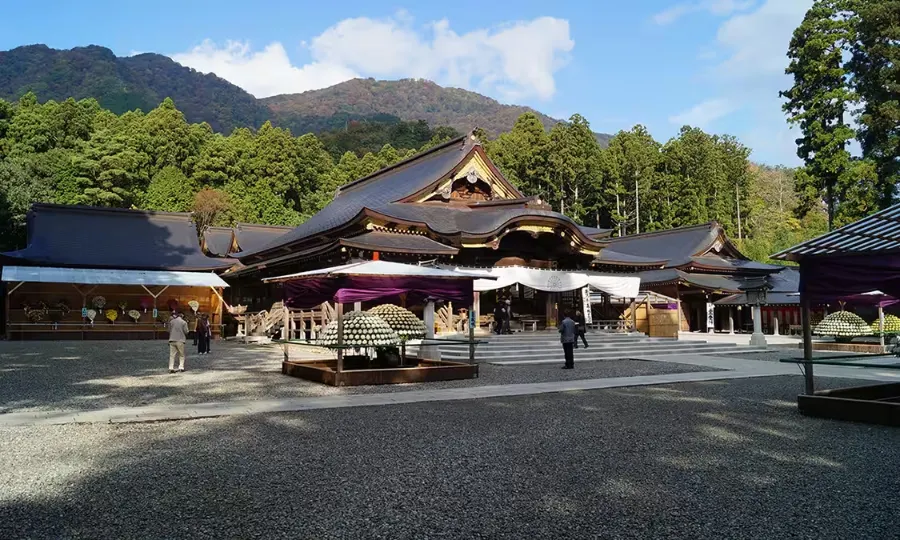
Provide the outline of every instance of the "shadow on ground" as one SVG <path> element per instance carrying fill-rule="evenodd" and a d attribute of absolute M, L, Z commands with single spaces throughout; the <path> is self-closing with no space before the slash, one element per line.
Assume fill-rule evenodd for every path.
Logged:
<path fill-rule="evenodd" d="M 395 538 L 896 538 L 900 533 L 895 511 L 900 500 L 900 430 L 802 417 L 796 411 L 794 399 L 803 382 L 799 377 L 780 377 L 479 400 L 331 410 L 152 424 L 33 427 L 3 429 L 0 445 L 0 537 Z"/>

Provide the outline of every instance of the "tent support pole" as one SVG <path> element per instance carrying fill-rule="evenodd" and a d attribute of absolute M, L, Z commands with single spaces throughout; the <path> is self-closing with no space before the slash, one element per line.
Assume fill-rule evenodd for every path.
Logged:
<path fill-rule="evenodd" d="M 6 339 L 9 340 L 10 338 L 10 331 L 11 327 L 10 318 L 10 308 L 11 296 L 19 287 L 26 282 L 19 282 L 6 293 L 7 298 L 5 304 L 5 322 L 6 326 L 5 333 Z"/>
<path fill-rule="evenodd" d="M 340 376 L 343 369 L 343 362 L 344 352 L 343 347 L 344 343 L 343 310 L 343 303 L 339 301 L 336 304 L 337 336 L 337 358 L 335 376 L 335 386 L 340 386 Z"/>
<path fill-rule="evenodd" d="M 809 298 L 801 291 L 801 312 L 803 339 L 804 361 L 805 393 L 811 396 L 814 392 L 814 385 L 812 356 L 812 341 Z"/>
<path fill-rule="evenodd" d="M 883 306 L 879 304 L 878 309 L 879 325 L 880 341 L 880 345 L 882 349 L 882 352 L 885 352 L 884 326 L 884 315 Z"/>
<path fill-rule="evenodd" d="M 474 328 L 477 324 L 477 320 L 475 312 L 475 305 L 474 294 L 478 294 L 473 292 L 473 299 L 469 306 L 468 317 L 468 331 L 469 353 L 469 360 L 470 364 L 475 364 L 475 351 L 474 332 Z"/>
<path fill-rule="evenodd" d="M 283 303 L 282 312 L 283 310 L 283 326 L 282 331 L 283 351 L 284 361 L 289 362 L 289 351 L 290 329 L 289 327 L 290 323 L 290 311 L 286 303 Z"/>

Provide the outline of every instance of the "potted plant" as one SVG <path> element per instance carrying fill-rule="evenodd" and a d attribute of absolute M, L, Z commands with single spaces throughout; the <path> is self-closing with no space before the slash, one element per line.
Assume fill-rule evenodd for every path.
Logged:
<path fill-rule="evenodd" d="M 133 309 L 128 311 L 128 316 L 133 319 L 134 323 L 138 323 L 141 317 L 141 312 Z"/>
<path fill-rule="evenodd" d="M 113 309 L 108 309 L 105 314 L 107 319 L 108 319 L 111 324 L 114 324 L 116 320 L 118 317 L 118 311 Z"/>

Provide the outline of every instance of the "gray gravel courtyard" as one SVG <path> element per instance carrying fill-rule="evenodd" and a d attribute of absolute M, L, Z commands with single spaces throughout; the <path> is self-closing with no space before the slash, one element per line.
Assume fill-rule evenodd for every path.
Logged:
<path fill-rule="evenodd" d="M 795 397 L 803 382 L 798 376 L 777 377 L 451 402 L 439 402 L 147 424 L 42 426 L 0 429 L 0 538 L 511 538 L 655 538 L 717 539 L 844 538 L 891 539 L 900 536 L 897 508 L 900 504 L 900 430 L 802 417 L 796 412 Z M 836 387 L 854 382 L 829 379 L 821 383 Z"/>
<path fill-rule="evenodd" d="M 442 388 L 677 373 L 715 370 L 691 365 L 635 360 L 624 360 L 578 363 L 575 371 L 560 370 L 558 365 L 505 366 L 481 365 L 479 379 L 434 383 L 336 388 L 281 375 L 282 350 L 275 345 L 243 345 L 221 342 L 214 343 L 212 354 L 204 356 L 188 355 L 186 373 L 173 375 L 167 372 L 168 344 L 161 341 L 76 341 L 70 342 L 0 342 L 0 413 L 33 410 L 69 409 L 89 410 L 110 407 L 162 404 L 187 404 L 236 400 L 323 396 L 339 394 L 406 391 L 427 388 Z"/>

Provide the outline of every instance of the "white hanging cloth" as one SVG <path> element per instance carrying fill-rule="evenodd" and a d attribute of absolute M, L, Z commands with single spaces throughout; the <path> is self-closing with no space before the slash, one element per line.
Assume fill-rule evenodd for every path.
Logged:
<path fill-rule="evenodd" d="M 478 279 L 474 281 L 474 290 L 480 292 L 504 288 L 517 284 L 546 292 L 564 292 L 580 289 L 587 285 L 614 296 L 633 298 L 638 296 L 640 285 L 640 278 L 633 275 L 604 274 L 590 271 L 570 271 L 548 270 L 515 266 L 508 267 L 480 268 L 452 267 L 459 272 L 493 278 L 495 279 Z"/>

